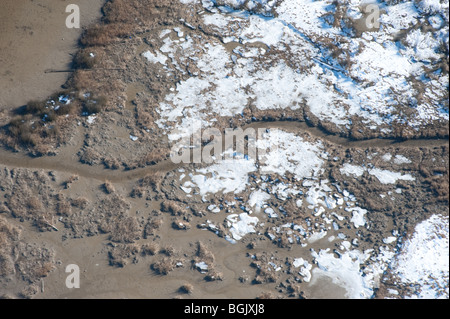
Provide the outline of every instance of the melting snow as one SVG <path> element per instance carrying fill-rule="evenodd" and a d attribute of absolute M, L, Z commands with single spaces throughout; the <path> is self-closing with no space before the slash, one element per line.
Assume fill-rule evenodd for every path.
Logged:
<path fill-rule="evenodd" d="M 404 243 L 400 253 L 396 258 L 392 268 L 403 283 L 410 285 L 419 285 L 420 288 L 416 291 L 416 295 L 411 297 L 426 298 L 449 298 L 449 221 L 448 216 L 434 215 L 416 226 L 413 236 Z"/>

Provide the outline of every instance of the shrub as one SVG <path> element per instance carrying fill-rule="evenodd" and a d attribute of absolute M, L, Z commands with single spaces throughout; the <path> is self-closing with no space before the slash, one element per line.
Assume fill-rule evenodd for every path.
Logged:
<path fill-rule="evenodd" d="M 106 181 L 105 182 L 102 186 L 103 190 L 108 194 L 110 194 L 114 192 L 115 192 L 115 188 L 114 187 L 111 183 L 112 182 Z"/>
<path fill-rule="evenodd" d="M 106 97 L 102 96 L 99 97 L 85 100 L 83 104 L 83 112 L 85 112 L 89 114 L 99 113 L 105 109 L 107 101 Z"/>
<path fill-rule="evenodd" d="M 85 49 L 83 50 L 78 51 L 74 58 L 73 63 L 73 68 L 76 69 L 89 69 L 93 68 L 98 61 L 97 57 L 92 55 L 92 53 L 88 50 Z"/>
<path fill-rule="evenodd" d="M 115 42 L 118 38 L 122 38 L 127 36 L 132 30 L 132 26 L 127 24 L 119 23 L 113 23 L 111 24 L 99 25 L 99 24 L 92 26 L 84 32 L 82 36 L 80 41 L 82 45 L 87 46 L 104 46 L 111 43 Z"/>
<path fill-rule="evenodd" d="M 197 252 L 196 254 L 199 259 L 207 263 L 213 263 L 214 261 L 214 256 L 212 252 L 208 249 L 206 245 L 201 242 L 197 242 Z"/>
<path fill-rule="evenodd" d="M 175 254 L 175 250 L 173 246 L 168 245 L 161 249 L 161 253 L 166 255 L 169 256 L 169 257 L 174 255 Z"/>
<path fill-rule="evenodd" d="M 179 288 L 179 292 L 187 294 L 191 294 L 192 293 L 194 288 L 193 289 L 193 285 L 192 285 L 188 283 L 183 285 Z"/>
<path fill-rule="evenodd" d="M 204 279 L 207 281 L 210 281 L 223 280 L 223 274 L 214 270 L 212 270 L 206 275 Z"/>
<path fill-rule="evenodd" d="M 125 243 L 134 243 L 140 237 L 141 231 L 140 226 L 134 217 L 128 217 L 123 220 L 116 222 L 115 226 L 110 235 L 110 240 L 114 242 Z"/>
<path fill-rule="evenodd" d="M 157 244 L 155 243 L 149 243 L 147 244 L 143 244 L 141 248 L 141 254 L 144 256 L 150 255 L 154 255 L 158 252 L 159 248 Z"/>
<path fill-rule="evenodd" d="M 163 222 L 164 221 L 160 218 L 156 219 L 154 218 L 150 218 L 144 228 L 144 237 L 145 239 L 149 237 L 150 236 L 154 235 L 156 230 L 158 230 L 161 226 Z"/>
<path fill-rule="evenodd" d="M 85 209 L 87 206 L 89 202 L 86 198 L 82 197 L 77 197 L 79 198 L 73 199 L 71 201 L 71 205 L 78 208 L 83 209 Z"/>
<path fill-rule="evenodd" d="M 26 113 L 33 114 L 42 114 L 46 109 L 46 103 L 42 101 L 31 101 L 29 102 L 28 102 L 25 109 Z"/>
<path fill-rule="evenodd" d="M 175 268 L 175 265 L 174 260 L 168 257 L 165 257 L 160 260 L 152 264 L 151 267 L 155 272 L 162 275 L 166 275 L 170 272 Z"/>
<path fill-rule="evenodd" d="M 186 209 L 182 208 L 178 203 L 171 201 L 163 201 L 161 204 L 161 210 L 164 212 L 168 212 L 172 214 L 174 216 L 185 216 L 187 213 Z"/>

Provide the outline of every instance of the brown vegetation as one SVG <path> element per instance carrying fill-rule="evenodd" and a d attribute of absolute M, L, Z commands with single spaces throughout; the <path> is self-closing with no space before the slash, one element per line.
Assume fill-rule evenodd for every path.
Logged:
<path fill-rule="evenodd" d="M 110 240 L 114 242 L 123 243 L 133 243 L 140 238 L 141 232 L 141 228 L 139 224 L 134 217 L 127 217 L 115 223 L 115 225 L 111 232 L 110 236 Z"/>
<path fill-rule="evenodd" d="M 188 283 L 183 285 L 179 288 L 179 292 L 186 294 L 192 294 L 194 289 L 193 285 Z"/>
<path fill-rule="evenodd" d="M 180 206 L 181 205 L 176 202 L 172 201 L 163 201 L 161 204 L 161 211 L 170 213 L 174 216 L 186 216 L 188 212 L 187 211 L 186 209 Z"/>
<path fill-rule="evenodd" d="M 111 182 L 107 181 L 105 181 L 105 182 L 102 186 L 102 187 L 105 192 L 105 193 L 110 194 L 116 191 L 115 190 L 115 189 Z"/>
<path fill-rule="evenodd" d="M 103 46 L 119 41 L 130 34 L 134 28 L 131 24 L 119 23 L 112 23 L 110 24 L 100 24 L 94 25 L 87 29 L 82 36 L 80 41 L 82 45 L 89 47 L 90 46 Z"/>
<path fill-rule="evenodd" d="M 154 255 L 159 251 L 159 246 L 155 243 L 146 243 L 148 244 L 143 244 L 141 247 L 141 253 L 143 256 Z"/>
<path fill-rule="evenodd" d="M 151 269 L 155 271 L 157 273 L 162 275 L 166 275 L 170 273 L 175 267 L 175 262 L 172 258 L 168 257 L 163 257 L 163 258 L 159 260 L 151 265 Z"/>
<path fill-rule="evenodd" d="M 109 259 L 110 265 L 118 267 L 123 267 L 131 262 L 135 262 L 138 254 L 139 254 L 139 247 L 135 244 L 119 244 L 113 246 L 109 253 Z"/>
<path fill-rule="evenodd" d="M 144 235 L 143 235 L 145 239 L 150 238 L 148 237 L 153 236 L 155 235 L 157 230 L 160 229 L 161 226 L 163 222 L 164 221 L 160 218 L 159 218 L 154 217 L 150 218 L 144 228 Z"/>

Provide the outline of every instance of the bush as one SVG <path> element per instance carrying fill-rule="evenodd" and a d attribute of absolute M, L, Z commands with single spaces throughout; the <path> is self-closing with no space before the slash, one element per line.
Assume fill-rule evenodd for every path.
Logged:
<path fill-rule="evenodd" d="M 149 243 L 147 244 L 143 244 L 141 248 L 141 254 L 144 256 L 150 255 L 154 255 L 158 252 L 159 248 L 157 244 L 155 243 Z"/>
<path fill-rule="evenodd" d="M 112 182 L 106 181 L 105 182 L 102 186 L 103 190 L 108 194 L 110 194 L 114 192 L 115 192 L 115 188 L 114 187 L 111 183 Z"/>
<path fill-rule="evenodd" d="M 169 246 L 166 246 L 160 250 L 160 253 L 164 254 L 170 257 L 171 255 L 172 257 L 175 253 L 175 250 L 173 246 L 167 245 Z"/>
<path fill-rule="evenodd" d="M 179 292 L 187 294 L 191 294 L 192 293 L 194 288 L 192 287 L 194 286 L 188 283 L 183 285 L 179 288 Z"/>
<path fill-rule="evenodd" d="M 82 45 L 87 46 L 104 46 L 114 42 L 119 38 L 125 37 L 132 31 L 132 26 L 127 24 L 119 23 L 112 23 L 114 24 L 95 25 L 86 30 L 83 34 L 80 41 Z"/>
<path fill-rule="evenodd" d="M 73 68 L 76 69 L 92 69 L 98 61 L 98 59 L 96 56 L 92 56 L 92 53 L 88 50 L 85 49 L 83 50 L 78 51 L 74 58 L 73 63 Z"/>
<path fill-rule="evenodd" d="M 28 102 L 25 109 L 26 113 L 33 114 L 42 114 L 46 109 L 46 103 L 42 101 L 31 101 L 29 102 Z"/>
<path fill-rule="evenodd" d="M 115 226 L 110 235 L 110 240 L 114 242 L 125 243 L 134 243 L 140 237 L 141 231 L 140 226 L 134 217 L 128 217 L 123 220 L 117 222 Z"/>
<path fill-rule="evenodd" d="M 160 260 L 152 264 L 151 267 L 155 272 L 162 275 L 166 275 L 170 272 L 175 268 L 175 264 L 173 260 L 171 258 L 165 257 Z"/>
<path fill-rule="evenodd" d="M 107 101 L 106 97 L 102 96 L 99 97 L 85 100 L 83 104 L 83 112 L 85 112 L 89 114 L 95 114 L 99 113 L 105 109 Z"/>
<path fill-rule="evenodd" d="M 206 245 L 201 242 L 198 242 L 197 245 L 197 252 L 196 254 L 199 259 L 207 263 L 213 263 L 214 261 L 214 256 L 212 252 L 208 249 Z"/>
<path fill-rule="evenodd" d="M 182 207 L 177 203 L 172 201 L 163 201 L 161 204 L 161 210 L 164 212 L 168 212 L 172 214 L 174 216 L 183 216 L 187 215 L 187 210 Z"/>
<path fill-rule="evenodd" d="M 73 199 L 71 201 L 71 205 L 74 207 L 81 209 L 85 209 L 87 206 L 89 202 L 86 198 L 82 197 L 77 197 L 79 198 Z"/>
<path fill-rule="evenodd" d="M 156 230 L 158 230 L 161 226 L 163 222 L 164 221 L 160 218 L 156 219 L 157 218 L 152 218 L 151 220 L 150 218 L 144 228 L 144 238 L 146 239 L 150 236 L 154 235 Z"/>

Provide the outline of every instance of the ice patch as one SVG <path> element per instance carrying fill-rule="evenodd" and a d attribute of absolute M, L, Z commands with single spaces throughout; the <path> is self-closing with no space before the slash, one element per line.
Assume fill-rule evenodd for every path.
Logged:
<path fill-rule="evenodd" d="M 232 214 L 227 216 L 227 220 L 230 226 L 231 226 L 230 231 L 234 240 L 240 240 L 244 236 L 249 233 L 256 233 L 255 227 L 258 222 L 258 218 L 249 216 L 247 213 L 242 213 L 240 214 Z"/>
<path fill-rule="evenodd" d="M 444 298 L 448 299 L 449 295 L 449 216 L 433 215 L 429 218 L 416 226 L 413 236 L 404 243 L 400 253 L 396 258 L 393 264 L 392 269 L 402 282 L 412 287 L 419 284 L 419 288 L 415 293 L 418 298 L 432 299 L 439 298 Z"/>
<path fill-rule="evenodd" d="M 314 269 L 312 273 L 313 280 L 317 277 L 325 276 L 332 279 L 333 283 L 346 289 L 346 297 L 350 299 L 365 299 L 370 298 L 373 294 L 372 285 L 367 280 L 360 269 L 361 265 L 369 258 L 369 254 L 364 254 L 357 250 L 348 251 L 336 258 L 333 254 L 329 252 L 329 248 L 318 253 L 313 250 L 312 255 L 315 259 L 319 267 Z"/>
<path fill-rule="evenodd" d="M 260 190 L 259 190 L 252 192 L 251 195 L 250 194 L 248 203 L 250 207 L 256 207 L 256 211 L 259 212 L 266 202 L 267 201 L 271 198 L 270 194 L 267 194 L 267 193 Z"/>
<path fill-rule="evenodd" d="M 384 170 L 377 168 L 373 168 L 368 171 L 370 175 L 372 175 L 376 177 L 382 184 L 393 184 L 397 182 L 397 180 L 414 181 L 415 179 L 414 177 L 409 174 L 402 174 L 399 172 L 393 172 L 388 170 Z"/>
<path fill-rule="evenodd" d="M 201 174 L 194 174 L 192 177 L 192 181 L 200 190 L 200 195 L 203 196 L 209 193 L 213 193 L 214 194 L 220 192 L 227 193 L 231 192 L 238 193 L 244 191 L 248 183 L 248 174 L 256 170 L 255 161 L 251 159 L 241 158 L 234 158 L 236 159 L 223 160 L 216 164 L 201 169 L 197 169 L 196 172 Z"/>
<path fill-rule="evenodd" d="M 353 176 L 358 177 L 362 176 L 365 170 L 366 169 L 360 166 L 354 165 L 347 163 L 345 163 L 342 168 L 340 168 L 341 175 L 342 174 L 344 174 L 348 176 Z"/>
<path fill-rule="evenodd" d="M 156 53 L 156 55 L 151 53 L 150 51 L 145 51 L 147 52 L 142 53 L 142 57 L 143 56 L 149 61 L 153 63 L 159 63 L 163 65 L 165 65 L 167 58 L 165 55 L 159 52 Z"/>

